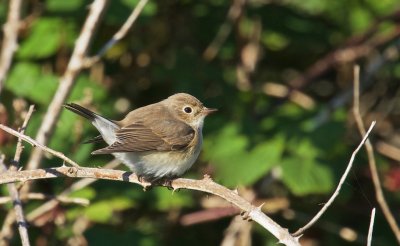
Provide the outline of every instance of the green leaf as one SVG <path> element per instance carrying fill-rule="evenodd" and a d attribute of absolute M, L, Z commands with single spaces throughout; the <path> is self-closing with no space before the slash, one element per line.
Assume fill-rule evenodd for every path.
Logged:
<path fill-rule="evenodd" d="M 157 198 L 154 202 L 158 210 L 163 211 L 168 211 L 172 209 L 177 208 L 189 207 L 193 205 L 193 201 L 189 192 L 174 192 L 167 189 L 157 189 L 153 191 Z"/>
<path fill-rule="evenodd" d="M 265 46 L 272 50 L 277 51 L 281 50 L 285 48 L 289 45 L 290 41 L 289 39 L 284 36 L 284 35 L 277 32 L 268 31 L 264 31 L 262 35 L 262 41 Z"/>
<path fill-rule="evenodd" d="M 57 18 L 39 18 L 33 25 L 29 36 L 22 43 L 20 48 L 16 54 L 21 58 L 45 58 L 55 54 L 59 47 L 61 43 L 64 25 L 62 20 Z"/>
<path fill-rule="evenodd" d="M 83 74 L 78 77 L 76 84 L 73 89 L 69 98 L 67 99 L 70 101 L 74 101 L 83 99 L 85 96 L 89 96 L 93 98 L 94 101 L 100 101 L 106 98 L 107 94 L 107 92 L 105 88 L 101 85 L 91 80 L 90 79 L 86 74 Z"/>
<path fill-rule="evenodd" d="M 216 174 L 215 178 L 228 186 L 247 185 L 252 184 L 268 172 L 274 165 L 278 164 L 284 148 L 284 139 L 279 136 L 264 142 L 260 143 L 253 148 L 249 148 L 249 142 L 247 138 L 239 134 L 237 126 L 231 124 L 221 130 L 220 134 L 213 139 L 207 139 L 205 142 L 205 149 L 210 150 L 205 153 L 205 158 L 212 163 L 216 170 Z"/>
<path fill-rule="evenodd" d="M 157 5 L 155 2 L 151 1 L 149 1 L 145 6 L 142 11 L 141 15 L 148 16 L 152 16 L 156 14 L 157 10 Z M 129 7 L 129 8 L 134 9 L 137 5 L 139 2 L 139 0 L 122 0 L 122 3 Z"/>
<path fill-rule="evenodd" d="M 85 187 L 85 188 L 75 191 L 69 195 L 72 197 L 76 197 L 89 199 L 93 199 L 96 195 L 96 190 L 91 187 Z"/>
<path fill-rule="evenodd" d="M 46 3 L 46 10 L 51 11 L 61 11 L 59 12 L 74 11 L 79 10 L 82 6 L 84 2 L 83 0 L 70 0 L 66 1 L 54 0 L 47 0 Z"/>
<path fill-rule="evenodd" d="M 352 9 L 352 13 L 350 16 L 350 24 L 352 28 L 355 33 L 360 33 L 367 29 L 370 25 L 371 22 L 373 18 L 370 13 L 369 10 L 362 8 L 354 8 Z"/>
<path fill-rule="evenodd" d="M 7 79 L 5 87 L 9 90 L 15 94 L 19 96 L 28 98 L 37 103 L 42 104 L 48 104 L 57 88 L 58 84 L 58 78 L 52 74 L 47 74 L 42 72 L 40 66 L 32 63 L 24 62 L 20 62 L 15 65 L 11 71 L 8 79 Z"/>
<path fill-rule="evenodd" d="M 109 202 L 101 201 L 103 202 L 98 202 L 90 205 L 90 206 L 85 209 L 85 215 L 92 221 L 103 223 L 104 223 L 110 220 L 112 216 L 113 211 L 112 207 L 107 203 Z"/>
<path fill-rule="evenodd" d="M 333 188 L 334 180 L 331 170 L 327 167 L 316 163 L 311 160 L 307 159 L 295 158 L 288 158 L 283 161 L 281 166 L 283 171 L 282 174 L 282 180 L 295 195 L 301 196 L 318 193 L 325 193 L 329 191 Z"/>
<path fill-rule="evenodd" d="M 93 221 L 103 223 L 110 222 L 108 221 L 112 218 L 113 212 L 118 211 L 124 210 L 133 206 L 133 200 L 126 198 L 120 197 L 118 197 L 111 200 L 101 201 L 98 202 L 90 205 L 90 206 L 85 209 L 85 215 L 90 219 Z"/>

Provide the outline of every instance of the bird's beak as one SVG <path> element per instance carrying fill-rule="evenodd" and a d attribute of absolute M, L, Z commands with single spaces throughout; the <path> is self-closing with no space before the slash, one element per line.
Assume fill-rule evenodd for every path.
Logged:
<path fill-rule="evenodd" d="M 204 114 L 207 115 L 208 115 L 217 111 L 218 111 L 218 109 L 212 108 L 206 108 L 206 106 L 203 110 Z"/>

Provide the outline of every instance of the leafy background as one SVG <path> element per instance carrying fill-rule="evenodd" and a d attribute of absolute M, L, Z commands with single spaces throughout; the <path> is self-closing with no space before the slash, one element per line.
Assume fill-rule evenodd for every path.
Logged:
<path fill-rule="evenodd" d="M 219 112 L 207 119 L 204 131 L 205 139 L 202 153 L 196 164 L 184 177 L 200 178 L 207 172 L 218 182 L 233 189 L 246 187 L 254 193 L 258 202 L 273 203 L 276 197 L 289 203 L 269 213 L 277 222 L 293 231 L 300 227 L 316 213 L 332 192 L 346 166 L 351 153 L 360 140 L 351 112 L 352 70 L 355 63 L 361 65 L 363 87 L 361 107 L 367 126 L 374 118 L 379 121 L 372 138 L 373 144 L 386 143 L 400 149 L 398 128 L 400 111 L 399 94 L 400 64 L 397 57 L 400 4 L 395 0 L 367 0 L 247 1 L 241 14 L 232 25 L 232 29 L 212 60 L 204 56 L 204 52 L 218 33 L 233 2 L 225 0 L 185 0 L 163 1 L 149 1 L 137 22 L 127 36 L 107 53 L 102 61 L 80 75 L 68 101 L 83 104 L 111 118 L 119 119 L 130 110 L 163 99 L 176 92 L 188 92 L 202 100 L 206 106 L 219 108 Z M 182 190 L 174 193 L 162 187 L 144 192 L 137 186 L 124 183 L 98 181 L 72 195 L 90 199 L 90 206 L 62 205 L 31 223 L 30 231 L 33 242 L 38 245 L 73 244 L 71 240 L 79 238 L 81 244 L 98 245 L 219 245 L 232 218 L 226 217 L 189 226 L 180 223 L 183 216 L 206 209 L 203 202 L 209 198 L 198 192 Z M 26 1 L 22 15 L 27 17 L 21 30 L 18 50 L 0 99 L 6 110 L 0 114 L 2 120 L 14 128 L 21 124 L 20 114 L 30 104 L 36 104 L 36 110 L 27 130 L 27 135 L 34 136 L 66 66 L 87 11 L 89 1 L 77 0 L 63 1 Z M 302 237 L 303 245 L 365 245 L 370 209 L 377 207 L 366 157 L 362 150 L 352 172 L 335 203 L 315 226 Z M 62 152 L 82 165 L 97 167 L 112 159 L 108 156 L 91 156 L 90 152 L 101 146 L 81 145 L 82 141 L 96 135 L 95 129 L 87 122 L 68 112 L 63 112 L 49 146 Z M 91 47 L 90 54 L 95 54 L 122 25 L 138 0 L 119 0 L 110 2 Z M 385 194 L 394 213 L 398 219 L 400 178 L 399 158 L 387 156 L 386 150 L 378 147 L 377 158 Z M 375 224 L 374 245 L 394 245 L 396 241 L 379 209 Z M 34 190 L 56 195 L 75 181 L 67 179 L 36 181 Z M 251 234 L 253 245 L 275 245 L 276 239 L 254 224 Z M 0 132 L 0 150 L 10 159 L 14 153 L 15 140 Z M 369 51 L 353 60 L 348 52 L 340 58 L 328 55 L 342 47 L 357 53 L 357 45 L 368 47 Z M 327 69 L 314 75 L 307 72 L 310 67 L 324 59 L 329 62 Z M 278 88 L 289 89 L 305 96 L 299 99 L 276 94 Z M 59 166 L 63 162 L 49 156 L 41 165 L 45 167 Z M 25 206 L 26 211 L 31 211 L 43 201 L 29 201 Z M 7 5 L 0 6 L 0 22 L 5 23 Z M 31 149 L 28 145 L 23 153 L 22 164 L 28 159 Z M 0 207 L 2 221 L 11 204 Z M 83 224 L 82 234 L 76 233 L 76 226 Z M 355 237 L 348 236 L 346 229 L 354 230 Z M 19 246 L 19 238 L 14 236 L 12 243 Z M 1 194 L 7 195 L 6 186 L 1 186 Z"/>

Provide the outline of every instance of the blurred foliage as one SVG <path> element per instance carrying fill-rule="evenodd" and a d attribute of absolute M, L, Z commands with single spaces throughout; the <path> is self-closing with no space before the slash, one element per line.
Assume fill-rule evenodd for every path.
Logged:
<path fill-rule="evenodd" d="M 392 14 L 400 11 L 398 0 L 371 0 L 337 1 L 322 0 L 248 1 L 237 19 L 227 24 L 231 31 L 216 50 L 216 55 L 212 60 L 204 58 L 204 52 L 220 32 L 232 2 L 225 0 L 176 0 L 172 1 L 150 1 L 127 36 L 107 52 L 100 63 L 81 73 L 68 100 L 83 104 L 112 119 L 119 119 L 130 110 L 163 99 L 176 92 L 189 92 L 209 106 L 219 108 L 219 112 L 206 120 L 204 132 L 205 139 L 202 155 L 185 177 L 200 178 L 207 172 L 218 182 L 230 188 L 245 187 L 253 189 L 258 200 L 280 197 L 290 200 L 290 211 L 286 207 L 273 215 L 277 222 L 293 231 L 310 219 L 331 194 L 346 166 L 351 153 L 361 139 L 351 118 L 351 98 L 344 95 L 351 92 L 353 64 L 362 64 L 362 71 L 373 71 L 362 75 L 366 80 L 361 105 L 367 119 L 381 119 L 384 124 L 377 129 L 377 139 L 399 145 L 397 132 L 400 107 L 395 99 L 399 94 L 400 63 L 396 60 L 385 60 L 385 50 L 397 44 L 398 38 L 373 47 L 374 40 L 381 40 L 395 31 L 399 24 Z M 230 218 L 185 227 L 179 223 L 181 216 L 203 209 L 202 198 L 204 194 L 192 191 L 173 192 L 161 187 L 145 192 L 132 184 L 103 181 L 97 181 L 91 186 L 75 192 L 70 196 L 90 199 L 91 203 L 87 208 L 71 204 L 62 204 L 45 216 L 45 222 L 34 221 L 29 229 L 36 245 L 63 245 L 77 241 L 93 245 L 217 245 L 221 243 Z M 36 104 L 36 110 L 27 130 L 28 135 L 34 137 L 65 69 L 91 1 L 77 0 L 27 1 L 22 12 L 27 19 L 20 31 L 19 45 L 0 100 L 6 107 L 8 124 L 15 128 L 22 123 L 20 113 L 30 104 Z M 356 161 L 353 173 L 335 204 L 320 221 L 302 237 L 304 245 L 365 245 L 370 209 L 377 206 L 365 157 L 362 152 Z M 81 145 L 82 141 L 96 135 L 96 131 L 88 122 L 68 112 L 63 111 L 49 145 L 85 166 L 103 166 L 112 156 L 90 156 L 97 145 Z M 357 60 L 344 60 L 331 64 L 327 71 L 309 78 L 300 86 L 292 86 L 307 99 L 288 96 L 281 89 L 291 92 L 292 81 L 306 73 L 307 69 L 331 52 L 352 43 L 371 45 L 373 51 Z M 119 0 L 110 2 L 92 42 L 90 54 L 96 54 L 125 21 L 139 0 Z M 382 214 L 378 212 L 375 224 L 374 245 L 392 245 L 396 242 Z M 77 180 L 58 179 L 37 182 L 34 190 L 49 194 L 58 194 Z M 400 190 L 398 178 L 391 173 L 391 183 L 385 182 L 385 191 L 393 211 L 399 211 L 400 197 L 393 192 Z M 275 245 L 276 240 L 260 227 L 254 226 L 252 233 L 253 245 Z M 379 169 L 384 179 L 396 163 L 378 154 Z M 15 140 L 0 140 L 1 150 L 10 159 L 14 152 Z M 340 232 L 345 227 L 352 228 L 359 237 L 349 241 Z M 62 165 L 60 160 L 50 157 L 42 161 L 45 167 Z M 7 8 L 4 4 L 0 6 L 0 20 L 5 23 Z M 33 211 L 41 202 L 27 202 L 26 211 Z M 383 57 L 384 61 L 377 69 L 371 70 L 377 57 Z M 25 164 L 31 150 L 28 146 L 24 151 L 21 164 Z M 0 219 L 4 219 L 9 204 L 1 208 Z M 8 194 L 3 185 L 0 194 Z M 286 216 L 291 211 L 295 211 L 294 216 Z M 19 245 L 18 237 L 12 243 Z"/>

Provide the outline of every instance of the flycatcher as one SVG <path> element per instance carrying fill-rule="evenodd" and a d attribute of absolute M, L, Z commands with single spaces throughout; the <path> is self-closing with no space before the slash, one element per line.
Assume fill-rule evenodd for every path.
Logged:
<path fill-rule="evenodd" d="M 92 154 L 112 154 L 139 176 L 149 181 L 157 180 L 161 178 L 165 178 L 169 179 L 178 177 L 188 170 L 198 158 L 202 144 L 202 130 L 205 117 L 211 113 L 218 110 L 205 107 L 198 99 L 188 94 L 182 93 L 178 93 L 173 95 L 162 101 L 136 109 L 127 114 L 123 120 L 119 121 L 110 120 L 74 103 L 64 104 L 65 108 L 91 121 L 100 133 L 100 135 L 86 142 L 100 142 L 105 141 L 109 146 L 92 152 Z"/>

